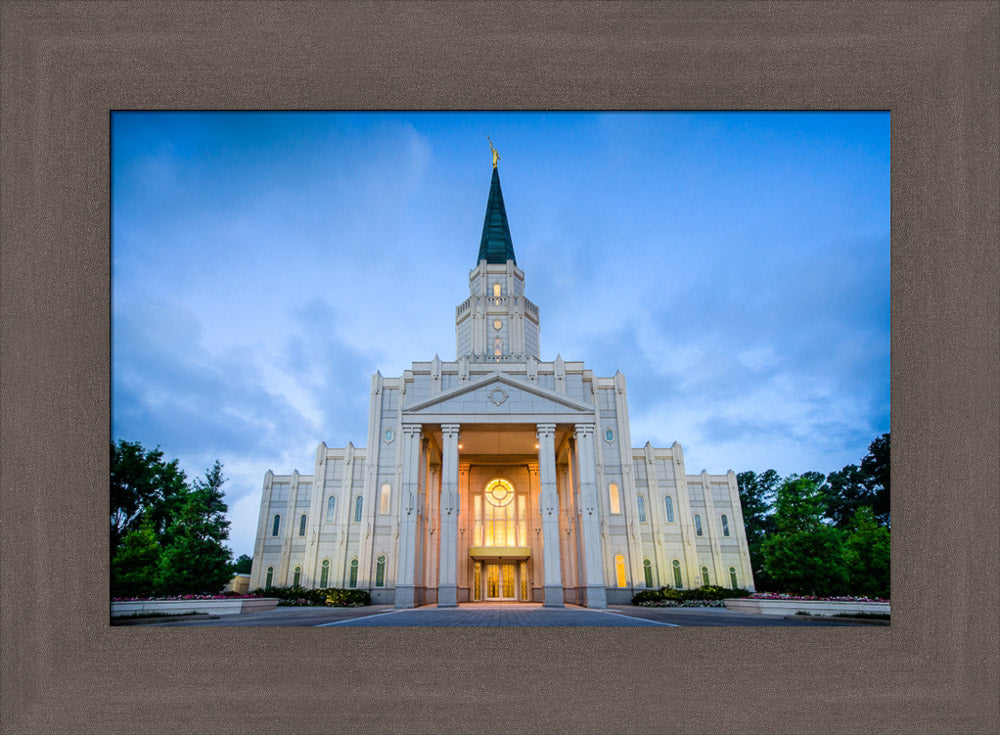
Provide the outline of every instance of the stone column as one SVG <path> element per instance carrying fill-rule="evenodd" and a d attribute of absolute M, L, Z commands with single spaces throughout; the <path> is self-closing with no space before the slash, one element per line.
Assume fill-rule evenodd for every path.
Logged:
<path fill-rule="evenodd" d="M 400 503 L 398 543 L 397 548 L 397 565 L 394 603 L 396 608 L 410 608 L 415 606 L 414 593 L 416 538 L 416 525 L 418 505 L 421 437 L 421 426 L 417 424 L 403 424 L 402 428 L 403 434 L 401 451 L 402 477 Z"/>
<path fill-rule="evenodd" d="M 575 430 L 577 453 L 577 464 L 580 487 L 580 528 L 584 553 L 584 572 L 586 580 L 586 606 L 592 608 L 605 608 L 608 604 L 604 577 L 598 500 L 596 483 L 593 438 L 594 424 L 575 424 Z"/>
<path fill-rule="evenodd" d="M 537 429 L 540 484 L 539 508 L 542 517 L 544 606 L 561 607 L 564 603 L 561 569 L 559 525 L 559 504 L 556 477 L 554 442 L 555 424 L 538 424 Z"/>
<path fill-rule="evenodd" d="M 442 485 L 441 489 L 439 554 L 438 607 L 457 607 L 457 522 L 459 510 L 458 479 L 458 442 L 460 425 L 456 424 L 442 424 Z"/>

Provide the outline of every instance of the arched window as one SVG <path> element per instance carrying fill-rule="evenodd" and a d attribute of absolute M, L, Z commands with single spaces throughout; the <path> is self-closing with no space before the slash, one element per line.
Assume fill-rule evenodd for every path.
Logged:
<path fill-rule="evenodd" d="M 268 567 L 266 574 L 265 589 L 270 589 L 272 585 L 273 578 L 273 574 L 274 570 L 273 567 Z"/>
<path fill-rule="evenodd" d="M 358 568 L 358 561 L 355 557 L 350 563 L 349 584 L 348 586 L 351 588 L 357 588 Z"/>
<path fill-rule="evenodd" d="M 494 298 L 501 298 L 501 287 L 500 283 L 493 283 L 493 294 Z"/>
<path fill-rule="evenodd" d="M 391 487 L 387 482 L 381 486 L 380 498 L 379 513 L 384 515 L 389 513 L 390 509 L 391 493 Z"/>
<path fill-rule="evenodd" d="M 703 566 L 701 569 L 702 577 L 703 584 L 706 586 L 710 585 L 710 581 L 709 574 L 707 567 Z"/>
<path fill-rule="evenodd" d="M 297 587 L 300 585 L 301 577 L 301 566 L 296 566 L 294 570 L 293 581 L 293 586 Z"/>
<path fill-rule="evenodd" d="M 359 495 L 356 499 L 355 505 L 354 518 L 354 522 L 360 522 L 362 514 L 362 508 L 363 498 Z"/>
<path fill-rule="evenodd" d="M 639 495 L 637 499 L 638 517 L 640 522 L 646 522 L 646 516 L 645 501 L 644 496 Z"/>
<path fill-rule="evenodd" d="M 644 559 L 643 564 L 645 586 L 650 589 L 653 585 L 651 563 L 649 559 Z"/>
<path fill-rule="evenodd" d="M 626 583 L 625 562 L 623 554 L 616 554 L 615 559 L 616 579 L 618 588 L 622 588 L 626 587 Z"/>
<path fill-rule="evenodd" d="M 683 583 L 681 573 L 680 565 L 679 561 L 675 559 L 672 563 L 673 573 L 674 579 L 674 583 L 675 588 L 679 589 L 683 587 Z"/>
<path fill-rule="evenodd" d="M 326 522 L 332 522 L 334 518 L 336 502 L 336 497 L 331 495 L 328 499 L 326 514 Z"/>
<path fill-rule="evenodd" d="M 694 517 L 696 532 L 696 536 L 702 536 L 703 532 L 700 515 L 696 514 L 695 513 Z"/>
<path fill-rule="evenodd" d="M 721 517 L 723 536 L 730 536 L 728 519 L 726 515 L 722 515 Z"/>
<path fill-rule="evenodd" d="M 620 514 L 621 510 L 620 505 L 619 489 L 616 483 L 610 483 L 608 487 L 610 508 L 610 512 L 613 514 Z"/>
<path fill-rule="evenodd" d="M 376 562 L 375 587 L 384 587 L 385 583 L 385 577 L 386 559 L 385 555 L 378 555 Z"/>
<path fill-rule="evenodd" d="M 735 567 L 730 567 L 729 570 L 731 585 L 731 589 L 738 589 L 738 582 Z"/>
<path fill-rule="evenodd" d="M 307 515 L 303 514 L 300 518 L 299 531 L 298 536 L 305 536 L 307 519 Z"/>
<path fill-rule="evenodd" d="M 324 559 L 321 566 L 320 584 L 320 588 L 326 588 L 328 584 L 329 578 L 330 563 L 329 560 Z"/>
<path fill-rule="evenodd" d="M 486 485 L 482 494 L 473 494 L 473 544 L 487 546 L 528 546 L 527 527 L 526 495 L 515 493 L 513 485 L 505 479 L 495 478 Z"/>
<path fill-rule="evenodd" d="M 664 497 L 665 510 L 666 514 L 666 520 L 671 523 L 674 522 L 674 513 L 672 499 L 670 495 Z"/>
<path fill-rule="evenodd" d="M 273 519 L 272 531 L 271 535 L 274 537 L 278 536 L 280 523 L 280 515 L 276 514 Z"/>

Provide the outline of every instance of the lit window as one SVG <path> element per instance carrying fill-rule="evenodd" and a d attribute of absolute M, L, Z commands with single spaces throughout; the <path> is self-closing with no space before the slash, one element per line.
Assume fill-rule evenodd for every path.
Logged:
<path fill-rule="evenodd" d="M 502 321 L 498 319 L 494 321 L 493 325 L 495 330 L 500 330 L 502 326 Z"/>
<path fill-rule="evenodd" d="M 672 563 L 674 580 L 675 584 L 675 588 L 682 588 L 683 586 L 680 565 L 679 561 L 675 559 Z"/>
<path fill-rule="evenodd" d="M 266 574 L 265 588 L 270 589 L 272 585 L 273 578 L 273 574 L 274 570 L 273 567 L 268 567 Z"/>
<path fill-rule="evenodd" d="M 649 559 L 644 559 L 643 564 L 645 586 L 650 589 L 653 585 L 651 563 Z"/>
<path fill-rule="evenodd" d="M 527 544 L 525 506 L 523 495 L 515 504 L 516 495 L 510 482 L 497 477 L 487 485 L 483 494 L 485 501 L 482 525 L 485 546 L 516 546 L 518 541 L 518 527 L 520 527 L 520 539 L 522 546 Z M 478 515 L 480 505 L 476 502 L 475 507 Z"/>
<path fill-rule="evenodd" d="M 357 496 L 355 504 L 354 522 L 360 522 L 362 514 L 362 506 L 363 500 L 361 496 Z"/>
<path fill-rule="evenodd" d="M 300 518 L 299 531 L 299 535 L 300 537 L 305 535 L 307 519 L 307 517 L 304 513 Z"/>
<path fill-rule="evenodd" d="M 350 588 L 357 588 L 358 568 L 358 559 L 353 559 L 350 564 L 349 585 Z"/>
<path fill-rule="evenodd" d="M 329 560 L 323 560 L 321 568 L 320 584 L 320 588 L 326 588 L 328 584 L 329 576 L 330 564 Z"/>
<path fill-rule="evenodd" d="M 331 495 L 328 499 L 326 514 L 326 521 L 331 522 L 334 518 L 336 502 L 336 497 Z"/>
<path fill-rule="evenodd" d="M 385 581 L 385 575 L 386 559 L 385 555 L 379 555 L 376 560 L 376 564 L 375 587 L 384 587 Z"/>
<path fill-rule="evenodd" d="M 703 584 L 706 586 L 710 585 L 710 581 L 709 574 L 707 567 L 704 566 L 701 568 Z"/>
<path fill-rule="evenodd" d="M 729 569 L 731 585 L 732 589 L 738 589 L 738 584 L 735 567 L 730 567 Z"/>
<path fill-rule="evenodd" d="M 380 501 L 379 514 L 388 514 L 390 509 L 391 491 L 391 487 L 388 483 L 381 485 Z"/>
<path fill-rule="evenodd" d="M 609 494 L 610 512 L 613 514 L 621 514 L 620 506 L 619 489 L 616 483 L 610 483 L 608 488 Z"/>
<path fill-rule="evenodd" d="M 637 503 L 639 522 L 646 522 L 646 516 L 645 501 L 644 496 L 639 495 L 637 498 Z"/>
<path fill-rule="evenodd" d="M 623 555 L 619 554 L 615 556 L 616 581 L 619 588 L 624 588 L 626 585 L 625 562 Z"/>
<path fill-rule="evenodd" d="M 496 337 L 494 344 L 494 356 L 501 356 L 501 341 L 499 337 Z"/>
<path fill-rule="evenodd" d="M 674 515 L 672 499 L 669 495 L 664 497 L 666 517 L 667 522 L 674 522 Z"/>
<path fill-rule="evenodd" d="M 272 537 L 278 536 L 280 523 L 280 515 L 276 514 L 273 519 L 272 532 Z"/>
<path fill-rule="evenodd" d="M 493 283 L 493 296 L 498 299 L 501 295 L 501 285 L 498 283 Z"/>
<path fill-rule="evenodd" d="M 298 587 L 300 583 L 301 577 L 301 567 L 296 566 L 294 570 L 293 581 L 293 586 Z"/>
<path fill-rule="evenodd" d="M 700 515 L 695 514 L 694 518 L 696 530 L 696 536 L 702 536 L 703 532 Z"/>
<path fill-rule="evenodd" d="M 722 515 L 721 518 L 722 523 L 723 535 L 728 537 L 730 535 L 729 528 L 728 519 L 726 515 Z"/>

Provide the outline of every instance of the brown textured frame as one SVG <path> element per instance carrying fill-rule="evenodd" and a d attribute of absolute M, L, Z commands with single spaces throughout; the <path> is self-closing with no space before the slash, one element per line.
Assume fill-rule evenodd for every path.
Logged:
<path fill-rule="evenodd" d="M 789 732 L 998 733 L 998 395 L 998 101 L 1000 4 L 993 2 L 812 3 L 430 4 L 4 2 L 0 11 L 2 351 L 0 358 L 0 605 L 0 727 L 9 733 L 238 732 Z M 506 629 L 163 629 L 108 626 L 106 530 L 109 422 L 108 110 L 137 108 L 512 109 L 891 109 L 892 157 L 892 241 L 893 623 L 890 628 Z"/>

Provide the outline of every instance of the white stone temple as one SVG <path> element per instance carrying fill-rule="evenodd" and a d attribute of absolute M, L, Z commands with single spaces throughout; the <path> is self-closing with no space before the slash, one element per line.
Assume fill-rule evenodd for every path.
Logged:
<path fill-rule="evenodd" d="M 495 158 L 477 266 L 469 273 L 469 296 L 456 308 L 456 360 L 416 362 L 401 377 L 372 376 L 367 448 L 318 446 L 312 474 L 265 474 L 250 587 L 287 586 L 359 588 L 369 590 L 375 603 L 394 603 L 397 608 L 434 603 L 441 607 L 476 601 L 542 602 L 547 606 L 578 604 L 596 608 L 625 603 L 639 590 L 664 586 L 687 588 L 706 584 L 754 589 L 735 473 L 687 475 L 681 446 L 632 448 L 624 374 L 598 378 L 579 361 L 540 360 L 538 307 L 525 297 L 525 274 L 516 264 Z"/>

